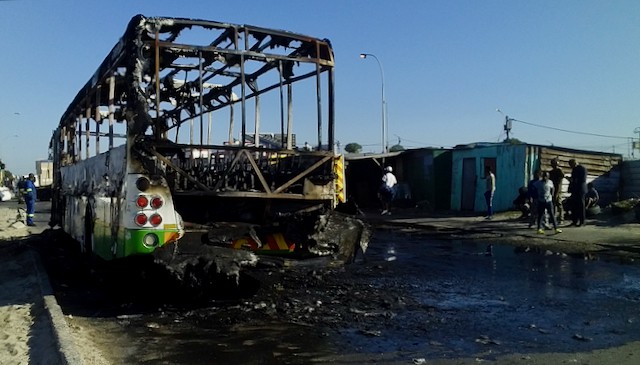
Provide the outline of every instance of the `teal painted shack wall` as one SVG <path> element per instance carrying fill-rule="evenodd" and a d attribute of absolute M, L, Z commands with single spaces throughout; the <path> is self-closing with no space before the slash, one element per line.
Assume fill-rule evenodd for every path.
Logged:
<path fill-rule="evenodd" d="M 451 150 L 423 148 L 425 149 L 406 150 L 400 157 L 402 161 L 405 181 L 411 189 L 412 199 L 417 205 L 426 207 L 437 210 L 450 210 L 451 176 Z"/>
<path fill-rule="evenodd" d="M 485 187 L 484 167 L 487 160 L 495 159 L 496 190 L 493 201 L 493 210 L 498 211 L 510 210 L 514 207 L 512 203 L 516 196 L 520 187 L 525 186 L 539 163 L 536 151 L 537 147 L 524 144 L 476 144 L 462 147 L 458 147 L 452 150 L 451 193 L 451 210 L 462 210 L 462 205 L 463 194 L 470 194 L 474 207 L 463 209 L 475 212 L 486 212 L 486 206 L 484 198 Z M 464 171 L 463 166 L 465 158 L 472 162 L 475 169 L 475 177 L 463 180 Z"/>

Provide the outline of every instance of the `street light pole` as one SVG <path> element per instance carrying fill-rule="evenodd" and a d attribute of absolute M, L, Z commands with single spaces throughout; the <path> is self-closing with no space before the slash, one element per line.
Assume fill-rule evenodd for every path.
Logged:
<path fill-rule="evenodd" d="M 384 73 L 382 65 L 378 58 L 374 54 L 366 53 L 361 53 L 359 58 L 366 59 L 367 57 L 371 57 L 375 59 L 379 67 L 381 76 L 381 86 L 382 84 L 381 92 L 382 102 L 381 106 L 382 110 L 381 109 L 382 121 L 382 152 L 384 153 L 388 152 L 387 135 L 387 128 L 386 107 Z"/>

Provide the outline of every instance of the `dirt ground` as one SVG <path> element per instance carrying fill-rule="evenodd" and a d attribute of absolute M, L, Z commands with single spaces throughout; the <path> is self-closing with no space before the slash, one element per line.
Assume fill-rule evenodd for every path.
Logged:
<path fill-rule="evenodd" d="M 34 252 L 27 249 L 24 243 L 32 233 L 37 233 L 20 222 L 22 217 L 16 206 L 3 203 L 0 207 L 0 364 L 45 364 L 58 361 L 57 348 L 48 316 L 44 304 L 38 276 L 34 263 Z"/>
<path fill-rule="evenodd" d="M 92 301 L 71 300 L 71 313 L 65 312 L 75 345 L 86 364 L 125 363 L 127 350 L 143 351 L 141 347 L 126 347 L 136 339 L 115 330 L 110 334 L 83 315 L 103 306 L 113 305 L 119 323 L 137 324 L 146 329 L 175 330 L 169 323 L 217 319 L 209 325 L 230 329 L 218 343 L 238 340 L 236 350 L 255 351 L 257 340 L 229 337 L 239 329 L 269 324 L 274 319 L 294 326 L 293 336 L 300 331 L 318 342 L 327 342 L 327 348 L 315 348 L 316 352 L 308 357 L 301 356 L 295 348 L 283 349 L 282 353 L 297 352 L 297 360 L 292 360 L 281 354 L 272 352 L 273 359 L 240 362 L 248 364 L 293 363 L 312 363 L 350 364 L 367 363 L 392 364 L 473 364 L 481 362 L 500 364 L 636 364 L 640 362 L 640 342 L 631 342 L 624 345 L 584 352 L 507 354 L 487 360 L 488 356 L 458 357 L 453 352 L 446 358 L 425 358 L 406 349 L 384 352 L 358 352 L 359 341 L 344 345 L 332 343 L 329 334 L 344 331 L 344 323 L 352 323 L 359 337 L 378 338 L 380 328 L 391 330 L 398 324 L 394 315 L 399 309 L 414 306 L 410 298 L 397 296 L 408 284 L 398 280 L 389 287 L 374 287 L 369 284 L 385 269 L 384 263 L 371 262 L 352 266 L 290 270 L 266 270 L 260 273 L 264 282 L 254 295 L 229 307 L 224 305 L 186 311 L 163 308 L 151 316 L 137 314 L 128 297 L 119 302 L 97 303 L 104 297 L 94 297 Z M 579 228 L 567 227 L 562 234 L 539 236 L 511 213 L 503 213 L 490 222 L 477 217 L 425 217 L 414 211 L 404 211 L 385 218 L 370 213 L 370 221 L 378 230 L 416 234 L 439 239 L 468 239 L 507 242 L 525 248 L 576 255 L 591 260 L 601 258 L 628 263 L 638 259 L 640 237 L 634 218 L 609 215 L 590 220 L 588 226 Z M 37 242 L 52 235 L 42 234 L 44 224 L 33 230 L 16 223 L 17 207 L 1 205 L 0 210 L 0 327 L 0 364 L 58 364 L 57 346 L 43 302 L 33 258 L 34 248 L 52 242 Z M 57 287 L 72 286 L 63 302 L 76 295 L 80 297 L 90 289 L 75 278 Z M 150 349 L 147 363 L 191 363 L 159 360 Z M 427 344 L 436 348 L 440 345 L 436 339 Z M 194 363 L 229 363 L 220 361 Z M 68 275 L 77 276 L 77 272 L 69 271 Z M 227 353 L 231 350 L 226 347 L 220 353 Z M 336 353 L 336 347 L 345 350 Z M 40 217 L 43 224 L 47 217 Z M 144 345 L 153 348 L 151 342 Z"/>

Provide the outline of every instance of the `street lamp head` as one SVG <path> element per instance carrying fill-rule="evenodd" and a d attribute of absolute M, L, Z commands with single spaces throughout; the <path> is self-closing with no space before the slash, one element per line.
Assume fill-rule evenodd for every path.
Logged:
<path fill-rule="evenodd" d="M 368 54 L 362 53 L 360 54 L 360 58 L 365 59 L 366 59 L 367 55 Z"/>

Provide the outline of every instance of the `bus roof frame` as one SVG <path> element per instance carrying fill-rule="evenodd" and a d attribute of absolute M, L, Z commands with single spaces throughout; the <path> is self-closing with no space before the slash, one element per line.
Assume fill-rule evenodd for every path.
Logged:
<path fill-rule="evenodd" d="M 242 104 L 242 136 L 246 135 L 246 119 L 244 108 L 246 101 L 263 93 L 303 79 L 316 76 L 318 139 L 318 149 L 334 144 L 335 109 L 334 102 L 334 56 L 330 41 L 287 31 L 196 19 L 161 17 L 146 17 L 139 14 L 131 19 L 124 34 L 88 81 L 78 92 L 60 120 L 60 127 L 69 126 L 83 116 L 81 109 L 108 105 L 112 96 L 105 92 L 100 93 L 100 86 L 107 83 L 112 76 L 116 76 L 116 99 L 126 97 L 129 107 L 137 102 L 143 106 L 141 90 L 125 86 L 145 84 L 149 69 L 155 68 L 154 81 L 157 92 L 161 97 L 157 99 L 156 118 L 149 115 L 153 105 L 144 114 L 137 110 L 131 110 L 135 122 L 129 125 L 140 134 L 150 126 L 157 129 L 161 118 L 175 117 L 175 123 L 155 133 L 164 132 L 198 116 L 238 103 Z M 159 104 L 164 94 L 172 92 L 168 89 L 161 90 L 181 68 L 172 64 L 174 59 L 198 53 L 198 57 L 216 55 L 215 60 L 208 59 L 209 65 L 222 59 L 225 66 L 210 70 L 206 79 L 201 70 L 198 80 L 200 104 L 198 110 L 190 110 L 188 119 L 180 116 L 184 109 L 179 110 L 176 115 L 169 114 L 163 115 Z M 207 44 L 196 45 L 173 43 L 182 33 L 195 27 L 216 32 L 218 36 Z M 328 71 L 328 105 L 327 120 L 328 138 L 325 145 L 322 140 L 322 115 L 320 74 Z M 280 73 L 280 82 L 258 89 L 251 84 L 262 75 L 275 69 Z M 202 86 L 216 76 L 224 74 L 233 81 L 205 90 Z M 315 70 L 295 77 L 292 70 L 302 63 L 315 65 Z M 242 66 L 249 60 L 262 62 L 263 66 L 248 75 Z M 141 65 L 141 52 L 155 50 L 155 59 L 145 59 L 146 65 Z M 238 97 L 233 94 L 233 87 L 242 86 L 242 94 Z M 159 69 L 165 70 L 175 69 L 161 77 Z M 118 72 L 123 66 L 126 70 L 125 76 Z M 230 71 L 239 64 L 240 72 Z M 97 123 L 101 121 L 100 115 L 95 117 Z M 198 86 L 192 83 L 183 87 Z"/>

